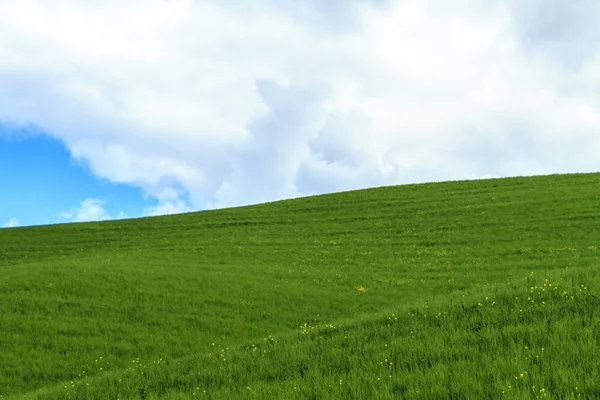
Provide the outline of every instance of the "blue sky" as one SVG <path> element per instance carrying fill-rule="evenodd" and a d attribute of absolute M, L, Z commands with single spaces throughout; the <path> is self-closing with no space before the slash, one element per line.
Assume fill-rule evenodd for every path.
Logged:
<path fill-rule="evenodd" d="M 12 224 L 32 225 L 69 222 L 75 220 L 109 219 L 127 216 L 132 217 L 141 216 L 144 209 L 151 208 L 156 202 L 149 198 L 144 199 L 141 189 L 125 184 L 115 184 L 94 175 L 81 163 L 73 159 L 63 143 L 42 134 L 25 134 L 17 131 L 10 134 L 4 130 L 0 135 L 0 159 L 1 183 L 6 190 L 0 201 L 0 222 L 7 225 L 12 219 Z M 90 203 L 89 199 L 97 200 Z"/>
<path fill-rule="evenodd" d="M 306 0 L 299 2 L 223 0 L 145 0 L 92 2 L 71 0 L 50 4 L 41 0 L 0 2 L 0 227 L 148 216 L 242 205 L 327 192 L 403 183 L 573 172 L 600 171 L 600 24 L 600 3 L 592 0 L 536 0 L 526 2 L 511 0 L 441 2 L 437 0 Z"/>

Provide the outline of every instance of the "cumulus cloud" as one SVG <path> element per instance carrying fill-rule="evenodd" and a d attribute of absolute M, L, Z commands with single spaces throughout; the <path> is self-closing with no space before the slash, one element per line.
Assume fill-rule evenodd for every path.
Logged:
<path fill-rule="evenodd" d="M 5 228 L 9 228 L 16 227 L 20 226 L 20 222 L 17 218 L 13 217 L 14 218 L 9 219 L 9 221 L 5 223 L 2 227 Z"/>
<path fill-rule="evenodd" d="M 181 190 L 177 190 L 171 187 L 166 187 L 156 196 L 158 204 L 152 207 L 146 208 L 145 211 L 144 216 L 154 216 L 183 213 L 195 211 L 187 205 L 187 201 L 184 194 Z"/>
<path fill-rule="evenodd" d="M 127 218 L 125 213 L 121 212 L 116 216 L 111 216 L 104 208 L 104 201 L 97 199 L 86 199 L 80 203 L 80 206 L 60 214 L 61 218 L 69 222 L 83 222 L 98 221 Z"/>
<path fill-rule="evenodd" d="M 79 207 L 73 208 L 67 211 L 60 213 L 59 216 L 64 222 L 85 222 L 111 220 L 117 220 L 131 218 L 125 212 L 121 211 L 117 214 L 112 214 L 105 209 L 106 202 L 100 199 L 91 198 L 85 200 L 80 203 Z M 185 193 L 180 190 L 177 190 L 171 187 L 167 187 L 157 195 L 156 205 L 152 207 L 148 207 L 140 214 L 134 216 L 134 218 L 172 214 L 195 211 L 187 205 Z"/>
<path fill-rule="evenodd" d="M 588 60 L 598 54 L 598 44 L 600 40 L 600 29 L 597 18 L 600 14 L 600 4 L 593 0 L 581 0 L 576 3 L 566 0 L 534 0 L 526 2 L 515 2 L 513 6 L 515 31 L 524 44 L 533 50 L 555 61 L 568 68 L 580 68 Z"/>
<path fill-rule="evenodd" d="M 25 0 L 0 6 L 0 123 L 37 127 L 67 144 L 73 156 L 88 165 L 95 174 L 112 181 L 138 186 L 159 203 L 146 214 L 176 212 L 243 204 L 316 193 L 387 184 L 500 176 L 600 170 L 600 24 L 600 7 L 593 0 L 581 0 L 576 7 L 569 0 L 499 1 L 370 0 L 281 2 L 273 0 L 247 2 L 236 0 L 171 1 L 150 0 L 87 2 L 68 0 L 50 5 L 40 0 Z"/>
<path fill-rule="evenodd" d="M 298 167 L 310 152 L 308 141 L 317 135 L 323 119 L 325 117 L 321 103 L 325 100 L 325 90 L 321 88 L 295 86 L 283 87 L 269 81 L 262 81 L 257 83 L 259 93 L 269 112 L 247 124 L 247 135 L 232 151 L 231 173 L 216 192 L 216 206 L 220 207 L 262 202 L 299 195 L 295 182 Z"/>

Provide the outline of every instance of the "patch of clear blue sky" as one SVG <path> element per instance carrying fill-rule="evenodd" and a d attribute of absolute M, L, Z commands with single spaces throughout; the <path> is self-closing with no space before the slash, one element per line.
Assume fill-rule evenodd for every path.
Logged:
<path fill-rule="evenodd" d="M 21 225 L 37 225 L 53 223 L 68 222 L 59 216 L 63 212 L 79 208 L 82 201 L 91 198 L 98 199 L 104 202 L 103 207 L 111 216 L 117 216 L 121 211 L 131 218 L 142 215 L 144 208 L 152 206 L 157 202 L 145 198 L 141 190 L 128 185 L 114 184 L 96 177 L 83 165 L 73 160 L 63 143 L 29 129 L 16 131 L 0 124 L 0 227 L 13 218 L 17 218 Z"/>

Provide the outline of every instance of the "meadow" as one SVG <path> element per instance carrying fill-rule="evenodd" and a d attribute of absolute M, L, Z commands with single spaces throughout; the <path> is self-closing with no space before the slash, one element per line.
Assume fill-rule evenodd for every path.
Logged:
<path fill-rule="evenodd" d="M 0 399 L 31 399 L 344 398 L 471 399 L 600 398 L 600 268 L 600 174 L 573 174 L 394 186 L 294 199 L 252 206 L 131 220 L 0 229 Z"/>

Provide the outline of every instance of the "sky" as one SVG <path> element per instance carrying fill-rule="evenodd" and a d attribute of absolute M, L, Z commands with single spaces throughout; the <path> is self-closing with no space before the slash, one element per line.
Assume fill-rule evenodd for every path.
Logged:
<path fill-rule="evenodd" d="M 600 171 L 600 23 L 600 2 L 593 0 L 458 0 L 450 2 L 438 0 L 142 0 L 93 2 L 81 0 L 7 0 L 0 3 L 0 227 L 140 217 L 229 207 L 303 196 L 384 185 L 481 178 Z"/>

